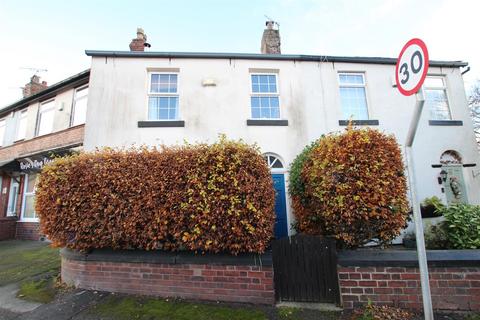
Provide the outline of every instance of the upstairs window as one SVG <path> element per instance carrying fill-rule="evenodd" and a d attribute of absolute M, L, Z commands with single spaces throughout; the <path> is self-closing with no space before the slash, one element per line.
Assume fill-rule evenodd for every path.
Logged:
<path fill-rule="evenodd" d="M 428 76 L 424 83 L 425 103 L 426 107 L 429 111 L 430 115 L 430 120 L 451 120 L 451 114 L 448 101 L 446 89 L 445 79 L 442 77 L 438 77 Z"/>
<path fill-rule="evenodd" d="M 251 115 L 252 119 L 280 119 L 279 95 L 278 91 L 277 74 L 251 74 Z"/>
<path fill-rule="evenodd" d="M 73 103 L 72 108 L 71 126 L 75 126 L 77 125 L 84 124 L 86 120 L 87 103 L 88 97 L 88 89 L 89 91 L 88 85 L 84 87 L 78 88 L 75 90 Z"/>
<path fill-rule="evenodd" d="M 16 141 L 25 139 L 26 135 L 27 127 L 27 116 L 28 110 L 26 109 L 21 111 L 20 111 L 18 116 L 17 123 L 16 135 L 15 139 Z"/>
<path fill-rule="evenodd" d="M 365 78 L 363 73 L 338 73 L 339 81 L 341 104 L 344 119 L 363 120 L 368 120 L 369 118 L 366 95 Z"/>
<path fill-rule="evenodd" d="M 148 104 L 148 120 L 176 120 L 179 118 L 178 107 L 179 102 L 178 89 L 178 74 L 156 73 L 151 73 L 150 78 Z"/>
<path fill-rule="evenodd" d="M 55 107 L 55 102 L 56 101 L 52 100 L 41 104 L 39 110 L 38 114 L 37 125 L 36 136 L 39 136 L 51 133 L 53 130 L 53 126 Z"/>
<path fill-rule="evenodd" d="M 0 122 L 0 146 L 3 146 L 4 144 L 5 135 L 6 125 L 6 119 L 1 119 Z"/>

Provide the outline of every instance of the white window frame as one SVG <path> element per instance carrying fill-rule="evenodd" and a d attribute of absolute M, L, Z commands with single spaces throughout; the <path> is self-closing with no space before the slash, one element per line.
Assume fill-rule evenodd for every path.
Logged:
<path fill-rule="evenodd" d="M 337 79 L 339 87 L 340 106 L 342 115 L 342 119 L 344 115 L 344 112 L 341 100 L 341 92 L 340 88 L 364 88 L 365 94 L 365 98 L 367 117 L 366 119 L 354 119 L 357 120 L 370 120 L 371 118 L 370 105 L 367 92 L 368 92 L 367 87 L 366 76 L 364 71 L 339 71 L 337 74 Z M 341 75 L 358 75 L 362 76 L 363 84 L 342 84 L 340 78 Z M 348 119 L 343 119 L 346 120 L 350 120 Z"/>
<path fill-rule="evenodd" d="M 55 99 L 48 99 L 50 100 L 43 101 L 39 104 L 38 108 L 36 124 L 35 133 L 35 137 L 40 136 L 46 135 L 54 132 L 55 109 Z M 41 110 L 42 105 L 44 105 L 50 103 L 53 102 L 51 109 L 52 111 L 53 109 L 53 115 L 52 128 L 50 132 L 42 134 L 42 135 L 39 134 L 41 119 L 41 113 L 44 113 Z"/>
<path fill-rule="evenodd" d="M 425 91 L 430 90 L 443 90 L 445 93 L 446 100 L 449 113 L 450 117 L 449 119 L 442 119 L 439 121 L 444 120 L 448 121 L 453 119 L 453 115 L 450 103 L 450 99 L 448 89 L 447 79 L 446 79 L 445 75 L 437 74 L 427 74 L 426 79 L 427 81 L 427 78 L 432 78 L 441 79 L 443 84 L 444 85 L 440 87 L 436 86 L 427 86 L 426 83 L 423 87 L 424 92 Z M 440 120 L 438 119 L 431 119 L 430 114 L 430 110 L 428 110 L 428 114 L 429 120 Z"/>
<path fill-rule="evenodd" d="M 3 147 L 5 143 L 4 144 L 5 140 L 6 132 L 7 118 L 5 117 L 0 119 L 0 128 L 4 127 L 3 128 L 3 137 L 0 137 L 0 147 Z"/>
<path fill-rule="evenodd" d="M 250 97 L 250 102 L 249 100 L 250 108 L 250 115 L 249 119 L 254 120 L 276 120 L 283 119 L 282 116 L 281 99 L 279 87 L 279 73 L 273 72 L 250 72 L 249 75 Z M 251 99 L 253 97 L 278 97 L 279 113 L 279 118 L 254 118 L 252 114 L 252 110 Z M 271 75 L 275 76 L 276 88 L 276 93 L 268 92 L 253 92 L 252 76 L 259 75 L 267 76 Z"/>
<path fill-rule="evenodd" d="M 34 187 L 33 192 L 27 192 L 28 186 L 28 180 L 29 174 L 25 174 L 24 177 L 24 184 L 23 191 L 24 189 L 22 200 L 21 221 L 28 222 L 39 222 L 39 219 L 34 210 L 34 213 L 35 217 L 33 218 L 26 218 L 24 217 L 26 204 L 26 197 L 31 195 L 36 196 L 36 191 Z"/>
<path fill-rule="evenodd" d="M 7 208 L 6 215 L 10 217 L 11 216 L 17 216 L 17 204 L 19 196 L 20 185 L 18 181 L 16 181 L 13 177 L 10 179 L 9 194 L 7 204 Z M 17 191 L 14 195 L 12 192 L 13 187 L 14 183 L 17 187 Z M 11 202 L 13 200 L 14 211 L 9 211 L 11 203 Z"/>
<path fill-rule="evenodd" d="M 74 122 L 75 114 L 76 110 L 75 107 L 78 100 L 77 99 L 77 92 L 85 89 L 89 88 L 89 85 L 88 84 L 75 88 L 73 96 L 72 106 L 71 110 L 70 123 L 70 127 L 74 126 Z M 86 96 L 85 96 L 80 99 L 87 99 L 87 104 L 90 91 Z M 75 126 L 85 124 L 85 121 L 84 123 L 78 124 L 75 125 Z"/>
<path fill-rule="evenodd" d="M 25 139 L 26 137 L 27 132 L 28 128 L 28 108 L 26 108 L 24 109 L 19 111 L 18 113 L 18 117 L 16 121 L 15 137 L 15 141 L 20 141 Z M 20 129 L 20 125 L 22 120 L 25 120 L 25 132 L 23 137 L 19 137 Z"/>
<path fill-rule="evenodd" d="M 148 79 L 147 98 L 146 121 L 166 121 L 164 122 L 173 121 L 177 121 L 182 119 L 180 112 L 181 109 L 180 106 L 180 76 L 179 72 L 175 71 L 152 71 L 148 73 Z M 176 97 L 178 102 L 177 105 L 176 119 L 149 119 L 149 105 L 150 97 Z M 166 74 L 169 75 L 173 75 L 173 74 L 177 75 L 177 89 L 175 93 L 167 92 L 168 93 L 151 92 L 151 83 L 152 75 L 158 75 Z"/>
<path fill-rule="evenodd" d="M 278 154 L 270 152 L 266 152 L 268 153 L 264 153 L 263 156 L 266 161 L 270 171 L 272 172 L 270 173 L 286 173 L 287 171 L 287 169 L 283 160 Z M 274 168 L 273 165 L 276 161 L 281 162 L 279 163 L 283 166 L 280 168 Z M 273 157 L 275 159 L 271 164 L 268 158 L 269 157 Z"/>

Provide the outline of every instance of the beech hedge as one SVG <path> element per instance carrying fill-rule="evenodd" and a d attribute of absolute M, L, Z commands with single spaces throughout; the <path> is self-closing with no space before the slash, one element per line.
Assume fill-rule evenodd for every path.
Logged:
<path fill-rule="evenodd" d="M 96 248 L 162 250 L 188 250 L 206 252 L 229 252 L 235 254 L 242 252 L 264 252 L 273 235 L 275 191 L 269 170 L 258 148 L 239 141 L 230 141 L 223 138 L 211 145 L 202 144 L 154 148 L 143 147 L 119 150 L 107 149 L 60 158 L 45 166 L 38 181 L 35 207 L 41 222 L 41 230 L 53 241 L 54 245 L 84 251 Z"/>
<path fill-rule="evenodd" d="M 396 237 L 406 225 L 409 211 L 408 201 L 406 196 L 407 186 L 401 152 L 395 137 L 373 129 L 358 129 L 350 127 L 344 132 L 325 135 L 307 147 L 292 163 L 289 189 L 292 199 L 292 206 L 297 222 L 296 227 L 299 232 L 316 235 L 334 236 L 343 247 L 358 247 L 372 240 L 385 243 Z"/>

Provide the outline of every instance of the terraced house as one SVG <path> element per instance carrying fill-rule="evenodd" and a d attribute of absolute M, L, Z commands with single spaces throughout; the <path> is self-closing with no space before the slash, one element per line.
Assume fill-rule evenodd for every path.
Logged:
<path fill-rule="evenodd" d="M 0 164 L 1 178 L 0 207 L 0 239 L 7 239 L 12 238 L 38 240 L 41 236 L 38 231 L 39 227 L 39 222 L 34 210 L 35 192 L 35 185 L 37 177 L 43 166 L 54 158 L 82 148 L 84 136 L 84 127 L 88 95 L 89 69 L 51 86 L 47 86 L 47 82 L 41 82 L 38 76 L 33 76 L 23 91 L 23 99 L 0 109 Z"/>
<path fill-rule="evenodd" d="M 285 190 L 288 183 L 288 167 L 296 155 L 308 144 L 326 133 L 345 129 L 351 118 L 356 126 L 370 126 L 394 134 L 401 145 L 405 140 L 415 103 L 415 97 L 403 97 L 394 86 L 395 58 L 322 56 L 281 54 L 279 31 L 272 22 L 267 22 L 261 43 L 261 54 L 173 52 L 144 51 L 146 38 L 141 28 L 130 45 L 131 51 L 108 51 L 86 50 L 87 55 L 92 57 L 90 87 L 84 145 L 86 150 L 104 146 L 119 147 L 134 144 L 159 145 L 181 144 L 185 141 L 214 141 L 221 132 L 234 139 L 240 138 L 259 145 L 271 169 L 277 192 L 277 214 L 276 235 L 280 237 L 290 233 L 293 219 Z M 446 203 L 459 202 L 480 203 L 479 155 L 468 110 L 462 73 L 467 64 L 460 61 L 431 61 L 424 89 L 427 100 L 414 146 L 415 170 L 420 200 L 436 195 Z"/>
<path fill-rule="evenodd" d="M 141 28 L 130 44 L 130 51 L 87 50 L 86 54 L 92 57 L 91 69 L 25 98 L 0 110 L 0 164 L 3 175 L 0 210 L 2 237 L 36 238 L 37 221 L 33 207 L 36 174 L 52 153 L 61 154 L 83 146 L 88 151 L 102 146 L 119 147 L 142 144 L 150 146 L 180 144 L 185 141 L 215 141 L 220 134 L 258 144 L 271 170 L 277 193 L 275 234 L 279 238 L 292 232 L 292 217 L 287 193 L 289 165 L 305 146 L 325 133 L 344 130 L 351 119 L 356 126 L 369 126 L 394 134 L 401 144 L 405 140 L 416 97 L 403 97 L 394 86 L 395 58 L 294 55 L 281 53 L 279 31 L 273 22 L 268 21 L 261 41 L 261 54 L 169 52 L 144 51 L 150 46 Z M 469 114 L 462 76 L 467 63 L 459 61 L 431 61 L 424 90 L 427 100 L 414 146 L 415 171 L 420 199 L 438 195 L 445 203 L 462 202 L 480 204 L 479 156 Z"/>

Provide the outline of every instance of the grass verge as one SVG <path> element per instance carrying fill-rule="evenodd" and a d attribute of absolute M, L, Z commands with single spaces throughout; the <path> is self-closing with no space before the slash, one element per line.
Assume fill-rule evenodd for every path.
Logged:
<path fill-rule="evenodd" d="M 1 246 L 0 247 L 0 286 L 11 283 L 20 281 L 31 277 L 37 275 L 45 273 L 56 272 L 60 271 L 60 261 L 59 250 L 51 247 L 44 243 L 32 242 L 13 241 L 9 241 Z"/>
<path fill-rule="evenodd" d="M 209 304 L 191 303 L 180 301 L 173 301 L 135 297 L 117 297 L 111 296 L 91 310 L 91 313 L 109 319 L 147 319 L 151 320 L 158 319 L 181 320 L 188 320 L 192 319 L 201 320 L 266 320 L 267 316 L 261 310 L 222 306 L 211 305 Z"/>

